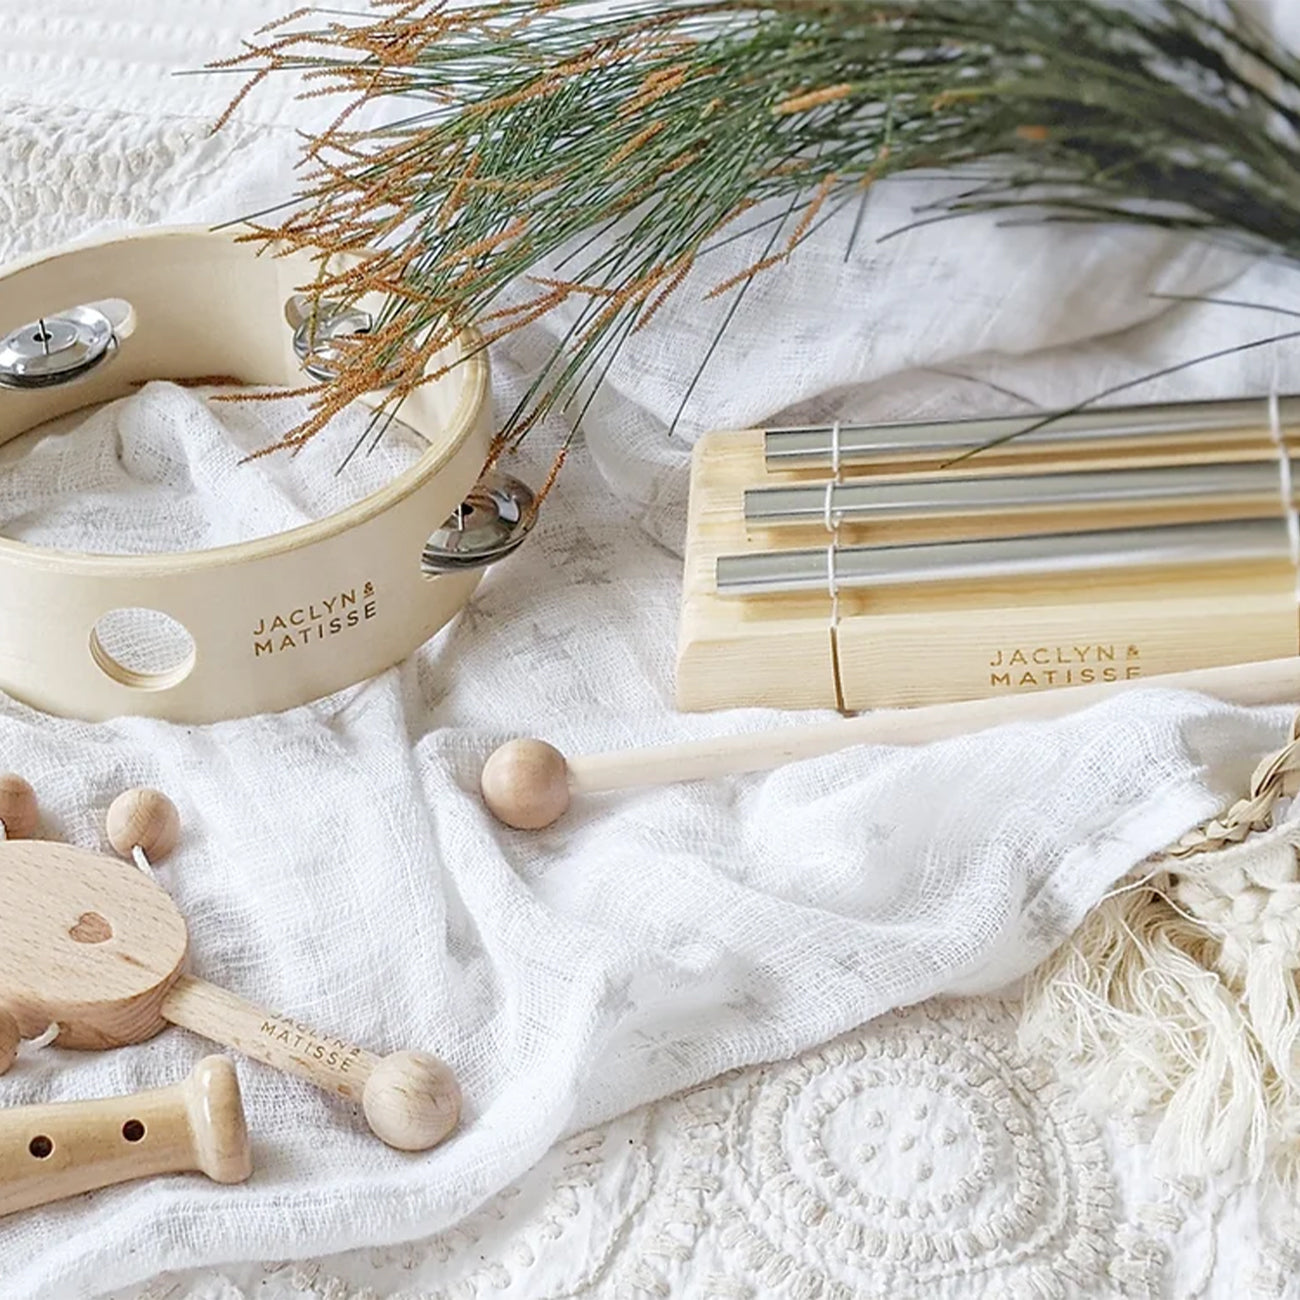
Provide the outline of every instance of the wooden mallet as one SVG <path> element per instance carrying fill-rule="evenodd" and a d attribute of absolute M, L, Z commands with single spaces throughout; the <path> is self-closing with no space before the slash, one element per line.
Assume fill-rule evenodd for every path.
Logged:
<path fill-rule="evenodd" d="M 535 830 L 550 826 L 565 813 L 574 795 L 705 779 L 765 770 L 861 744 L 912 745 L 953 737 L 1012 722 L 1046 720 L 1062 716 L 1126 690 L 1160 687 L 1201 692 L 1231 704 L 1249 706 L 1300 701 L 1300 659 L 1290 658 L 1117 682 L 868 714 L 830 721 L 643 749 L 570 757 L 540 739 L 510 740 L 491 754 L 481 772 L 481 792 L 486 805 L 501 822 L 518 829 Z"/>

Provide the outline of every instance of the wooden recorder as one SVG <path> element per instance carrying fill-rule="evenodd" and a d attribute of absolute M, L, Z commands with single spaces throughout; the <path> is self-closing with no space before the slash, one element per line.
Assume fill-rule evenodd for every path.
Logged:
<path fill-rule="evenodd" d="M 966 700 L 1051 688 L 1102 685 L 1216 666 L 1295 656 L 1300 649 L 1297 584 L 1300 549 L 1288 438 L 1300 424 L 1300 397 L 1083 410 L 1049 416 L 718 432 L 702 438 L 694 454 L 678 664 L 677 705 L 689 710 L 755 705 L 859 710 Z"/>
<path fill-rule="evenodd" d="M 200 1172 L 218 1183 L 239 1183 L 253 1172 L 249 1140 L 235 1068 L 225 1057 L 206 1057 L 180 1085 L 112 1099 L 0 1109 L 0 1216 L 120 1183 L 167 1173 Z"/>

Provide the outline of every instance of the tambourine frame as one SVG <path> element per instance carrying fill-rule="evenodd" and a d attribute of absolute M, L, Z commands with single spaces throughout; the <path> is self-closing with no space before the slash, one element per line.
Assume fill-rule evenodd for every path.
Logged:
<path fill-rule="evenodd" d="M 487 457 L 491 440 L 488 359 L 474 335 L 465 333 L 429 365 L 451 369 L 404 400 L 400 418 L 430 445 L 417 463 L 386 486 L 334 515 L 270 537 L 199 552 L 130 556 L 51 551 L 0 538 L 0 689 L 41 711 L 92 720 L 133 713 L 196 724 L 294 707 L 379 673 L 408 656 L 465 604 L 482 574 L 477 570 L 431 576 L 421 558 L 430 535 L 470 493 Z M 125 397 L 151 379 L 300 387 L 305 381 L 284 306 L 317 272 L 308 255 L 267 256 L 229 231 L 182 228 L 150 231 L 40 255 L 0 270 L 0 338 L 37 320 L 86 304 L 129 304 L 129 326 L 109 353 L 72 381 L 27 388 L 0 387 L 0 445 L 68 412 Z M 94 631 L 106 613 L 137 609 L 158 611 L 184 626 L 194 643 L 191 656 L 168 673 L 135 672 L 104 654 Z"/>

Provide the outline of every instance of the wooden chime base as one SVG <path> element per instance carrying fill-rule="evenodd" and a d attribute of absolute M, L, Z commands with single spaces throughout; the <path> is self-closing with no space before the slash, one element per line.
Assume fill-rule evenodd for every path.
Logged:
<path fill-rule="evenodd" d="M 701 440 L 694 454 L 678 658 L 677 705 L 685 711 L 750 706 L 860 710 L 973 699 L 1017 692 L 1130 680 L 1161 674 L 1296 655 L 1300 647 L 1296 572 L 1289 556 L 1071 575 L 1007 576 L 919 582 L 865 590 L 840 587 L 833 601 L 829 583 L 798 592 L 743 596 L 719 594 L 716 569 L 719 557 L 828 547 L 825 521 L 767 526 L 746 521 L 742 508 L 746 488 L 825 483 L 827 469 L 773 469 L 765 457 L 763 430 L 714 432 Z M 881 463 L 847 470 L 846 482 L 899 482 L 977 474 L 1274 461 L 1278 458 L 1261 399 L 1258 420 L 1219 437 L 1130 444 L 1121 438 L 1100 447 L 1012 444 L 942 469 L 942 461 Z M 1279 520 L 1282 500 L 1275 488 L 1254 499 L 1220 498 L 1032 512 L 844 523 L 836 534 L 841 545 L 906 544 L 1126 526 L 1248 519 Z"/>

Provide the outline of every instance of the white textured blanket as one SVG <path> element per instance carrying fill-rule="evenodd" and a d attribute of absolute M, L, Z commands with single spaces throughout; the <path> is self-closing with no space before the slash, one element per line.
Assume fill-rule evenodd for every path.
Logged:
<path fill-rule="evenodd" d="M 192 923 L 195 969 L 257 999 L 384 1049 L 420 1045 L 443 1053 L 460 1073 L 468 1101 L 465 1131 L 436 1154 L 406 1158 L 380 1147 L 345 1107 L 256 1066 L 241 1065 L 256 1142 L 257 1176 L 238 1190 L 181 1178 L 140 1184 L 0 1222 L 0 1294 L 66 1300 L 198 1263 L 283 1257 L 405 1240 L 449 1225 L 527 1170 L 560 1136 L 738 1065 L 791 1056 L 884 1011 L 942 992 L 993 989 L 1027 970 L 1122 872 L 1237 793 L 1255 757 L 1281 739 L 1287 720 L 1154 691 L 1050 727 L 1013 729 L 917 751 L 855 751 L 757 778 L 593 801 L 542 837 L 506 835 L 485 816 L 473 792 L 478 763 L 507 734 L 539 734 L 577 751 L 769 725 L 770 715 L 676 718 L 669 703 L 685 464 L 693 432 L 780 413 L 879 415 L 1007 408 L 990 383 L 1044 406 L 1246 333 L 1260 322 L 1208 308 L 1169 309 L 1151 290 L 1198 291 L 1246 274 L 1234 295 L 1267 297 L 1271 272 L 1146 233 L 1003 229 L 977 221 L 874 243 L 907 216 L 915 188 L 881 188 L 853 259 L 832 227 L 787 270 L 759 281 L 677 438 L 664 429 L 717 315 L 689 294 L 635 340 L 594 414 L 588 448 L 563 476 L 536 541 L 486 581 L 472 608 L 399 672 L 297 713 L 193 729 L 133 720 L 90 728 L 0 703 L 0 755 L 39 786 L 51 835 L 97 846 L 105 804 L 126 784 L 159 784 L 178 800 L 188 835 L 164 876 Z M 272 87 L 221 137 L 205 133 L 224 91 L 162 74 L 218 54 L 277 8 L 244 0 L 179 24 L 160 0 L 106 23 L 66 0 L 40 10 L 0 0 L 10 39 L 0 57 L 0 257 L 123 223 L 228 218 L 283 195 L 294 146 L 285 88 Z M 109 549 L 175 544 L 173 502 L 185 499 L 188 543 L 231 528 L 228 434 L 186 392 L 157 386 L 4 471 L 0 521 L 10 533 Z M 95 1057 L 30 1051 L 0 1084 L 0 1105 L 122 1091 L 175 1079 L 203 1048 L 178 1030 L 142 1047 Z M 1185 377 L 1184 394 L 1266 390 L 1273 362 L 1256 357 Z M 495 353 L 498 402 L 507 411 L 549 336 L 540 328 Z M 288 523 L 313 483 L 308 463 L 268 474 L 259 487 Z M 562 430 L 539 429 L 532 462 L 543 463 Z"/>

